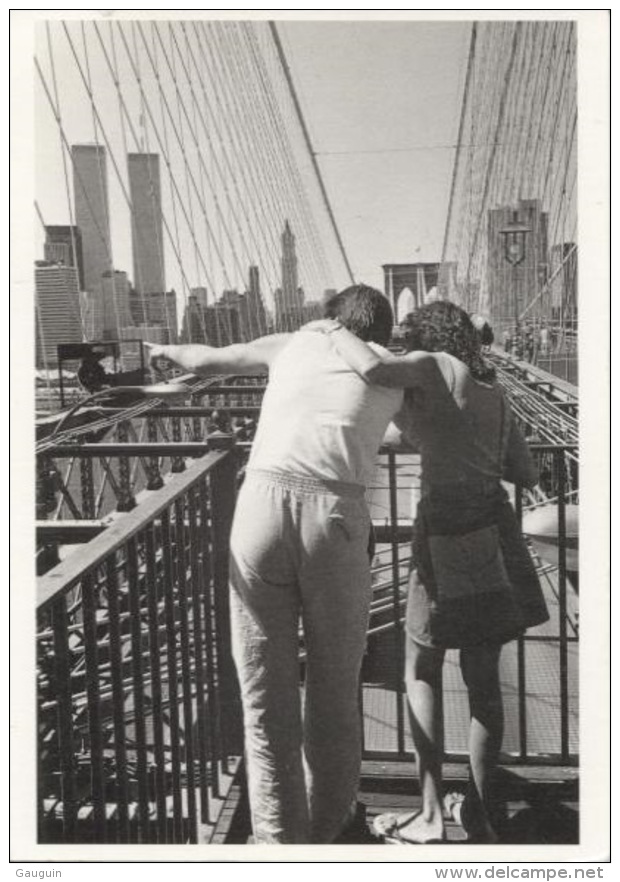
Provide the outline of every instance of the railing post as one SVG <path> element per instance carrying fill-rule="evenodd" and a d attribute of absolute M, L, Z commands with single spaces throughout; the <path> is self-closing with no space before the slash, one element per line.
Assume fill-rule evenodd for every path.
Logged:
<path fill-rule="evenodd" d="M 91 828 L 94 841 L 105 842 L 107 837 L 107 821 L 104 774 L 104 750 L 105 742 L 102 722 L 100 654 L 98 635 L 99 625 L 97 616 L 99 601 L 98 587 L 94 574 L 88 573 L 81 581 L 82 594 L 83 636 L 88 724 L 88 742 L 92 807 Z"/>
<path fill-rule="evenodd" d="M 210 448 L 218 450 L 229 449 L 229 454 L 213 471 L 210 477 L 210 494 L 212 523 L 214 595 L 219 694 L 221 714 L 221 732 L 225 755 L 242 753 L 243 732 L 239 691 L 231 649 L 229 589 L 229 541 L 236 499 L 236 483 L 237 461 L 234 452 L 234 437 L 216 431 L 207 438 Z"/>
<path fill-rule="evenodd" d="M 172 437 L 173 441 L 178 443 L 182 442 L 181 422 L 180 418 L 176 417 L 171 418 L 172 432 Z M 171 466 L 171 473 L 179 473 L 185 470 L 186 466 L 184 458 L 179 456 L 172 457 Z"/>
<path fill-rule="evenodd" d="M 146 458 L 147 468 L 147 483 L 146 488 L 149 490 L 155 490 L 159 489 L 163 486 L 164 482 L 160 472 L 159 461 L 159 456 L 155 456 Z M 158 438 L 157 427 L 157 420 L 152 417 L 147 417 L 147 440 L 150 442 L 157 442 Z"/>
<path fill-rule="evenodd" d="M 82 501 L 82 514 L 85 519 L 95 517 L 95 498 L 93 472 L 93 463 L 91 459 L 86 457 L 80 457 L 80 474 Z"/>
<path fill-rule="evenodd" d="M 200 416 L 193 416 L 192 425 L 193 441 L 199 441 L 202 439 L 202 428 Z M 201 407 L 202 393 L 196 393 L 192 395 L 190 400 L 192 407 Z"/>
<path fill-rule="evenodd" d="M 526 668 L 525 637 L 521 634 L 517 640 L 517 676 L 518 710 L 519 754 L 521 760 L 525 761 L 527 757 L 527 712 L 526 689 Z M 515 487 L 515 510 L 519 529 L 522 530 L 523 510 L 523 487 L 518 483 Z"/>
<path fill-rule="evenodd" d="M 73 738 L 74 726 L 71 688 L 68 625 L 68 618 L 65 597 L 60 597 L 54 604 L 52 610 L 52 621 L 54 648 L 54 682 L 57 699 L 57 732 L 61 781 L 63 838 L 65 842 L 74 842 L 76 835 L 77 813 L 77 794 L 76 777 L 77 771 Z"/>
<path fill-rule="evenodd" d="M 118 462 L 119 488 L 119 496 L 117 506 L 117 511 L 122 512 L 126 512 L 130 511 L 135 507 L 136 503 L 132 490 L 129 458 L 126 456 L 119 455 Z M 119 422 L 117 429 L 118 442 L 125 443 L 128 441 L 128 430 L 126 422 Z"/>
<path fill-rule="evenodd" d="M 41 520 L 46 518 L 48 514 L 54 511 L 56 504 L 56 488 L 58 477 L 56 469 L 51 458 L 47 456 L 39 455 L 37 459 L 36 494 L 36 517 Z"/>

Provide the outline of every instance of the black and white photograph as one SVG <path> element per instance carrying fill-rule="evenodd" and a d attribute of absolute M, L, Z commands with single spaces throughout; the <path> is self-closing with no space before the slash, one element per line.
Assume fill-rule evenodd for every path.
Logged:
<path fill-rule="evenodd" d="M 609 181 L 609 11 L 16 10 L 11 13 L 11 212 L 11 282 L 12 400 L 21 432 L 10 463 L 20 508 L 12 517 L 12 862 L 273 860 L 459 863 L 474 861 L 609 861 Z"/>

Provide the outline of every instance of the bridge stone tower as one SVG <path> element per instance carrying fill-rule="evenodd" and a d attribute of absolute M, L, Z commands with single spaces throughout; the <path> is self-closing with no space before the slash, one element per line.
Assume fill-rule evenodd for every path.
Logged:
<path fill-rule="evenodd" d="M 384 276 L 384 291 L 389 300 L 393 310 L 395 322 L 397 323 L 409 312 L 431 299 L 436 299 L 438 295 L 439 271 L 440 263 L 413 263 L 409 264 L 383 264 Z"/>

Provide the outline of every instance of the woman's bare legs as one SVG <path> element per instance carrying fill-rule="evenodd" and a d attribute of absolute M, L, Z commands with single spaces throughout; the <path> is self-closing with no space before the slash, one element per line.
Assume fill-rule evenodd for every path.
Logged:
<path fill-rule="evenodd" d="M 466 799 L 462 809 L 463 824 L 471 836 L 486 841 L 494 841 L 498 838 L 491 822 L 491 788 L 493 775 L 497 765 L 503 737 L 504 718 L 499 675 L 499 661 L 501 646 L 484 645 L 462 649 L 460 655 L 461 669 L 468 692 L 471 718 L 469 744 L 471 777 Z"/>
<path fill-rule="evenodd" d="M 411 816 L 410 820 L 399 826 L 399 834 L 406 839 L 421 842 L 443 839 L 445 834 L 443 813 L 442 774 L 443 744 L 442 696 L 442 672 L 444 651 L 421 646 L 407 636 L 406 647 L 405 680 L 406 684 L 411 730 L 417 757 L 422 799 L 422 811 Z"/>

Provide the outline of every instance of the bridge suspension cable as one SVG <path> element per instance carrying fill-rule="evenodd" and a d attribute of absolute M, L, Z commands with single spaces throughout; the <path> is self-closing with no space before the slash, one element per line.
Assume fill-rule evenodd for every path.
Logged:
<path fill-rule="evenodd" d="M 444 284 L 442 295 L 461 303 L 469 310 L 488 314 L 497 331 L 525 320 L 556 325 L 560 336 L 577 326 L 577 207 L 576 203 L 577 149 L 576 39 L 575 24 L 567 21 L 478 22 L 473 24 L 441 261 Z M 506 235 L 517 223 L 524 232 L 523 258 L 513 265 L 506 259 Z"/>
<path fill-rule="evenodd" d="M 42 144 L 50 130 L 49 109 L 59 134 L 59 149 L 47 149 L 38 202 L 47 221 L 57 225 L 67 221 L 74 238 L 78 225 L 68 167 L 73 169 L 73 191 L 79 188 L 89 223 L 81 248 L 98 251 L 111 280 L 106 290 L 89 280 L 88 300 L 102 311 L 107 298 L 111 311 L 105 321 L 93 314 L 87 336 L 122 336 L 142 326 L 159 325 L 168 337 L 219 345 L 264 334 L 270 329 L 294 329 L 310 317 L 305 304 L 319 302 L 326 289 L 339 288 L 352 275 L 315 158 L 309 154 L 301 111 L 292 94 L 290 78 L 268 22 L 164 21 L 60 21 L 47 22 L 37 34 L 37 138 Z M 75 158 L 73 148 L 90 144 L 97 159 L 97 175 L 83 182 L 90 173 Z M 144 178 L 140 194 L 129 167 L 131 155 L 143 156 Z M 58 199 L 63 179 L 66 206 Z M 153 277 L 162 281 L 153 291 Z M 285 230 L 291 232 L 283 247 Z"/>

